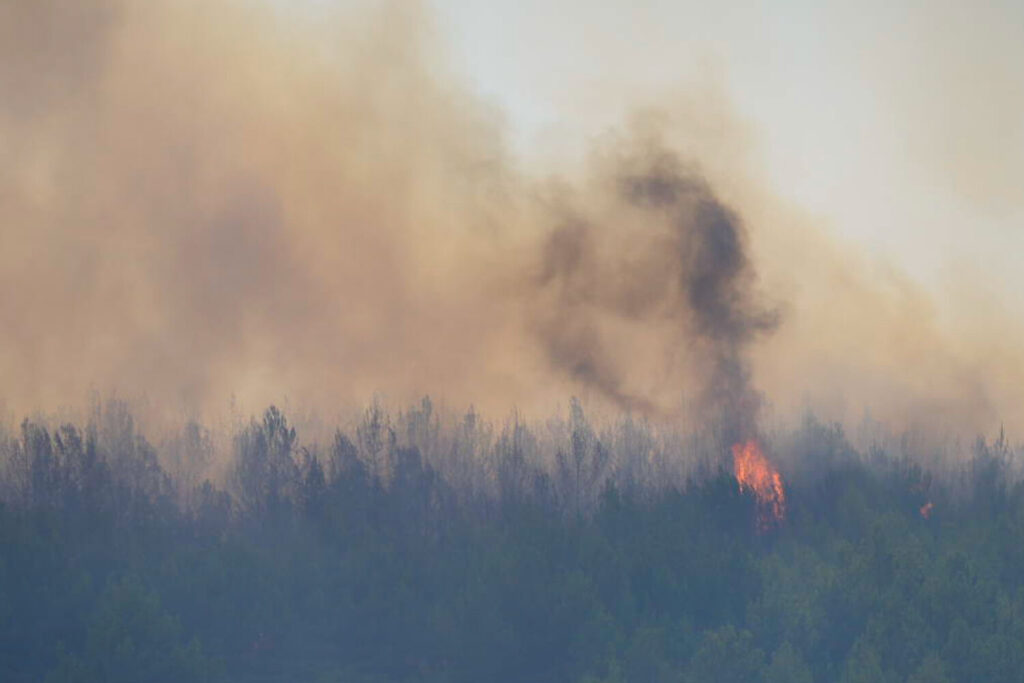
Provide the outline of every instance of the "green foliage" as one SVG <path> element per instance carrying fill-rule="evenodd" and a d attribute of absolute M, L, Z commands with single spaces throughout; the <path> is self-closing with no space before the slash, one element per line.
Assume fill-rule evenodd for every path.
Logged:
<path fill-rule="evenodd" d="M 847 658 L 840 679 L 840 683 L 880 683 L 892 679 L 882 670 L 882 662 L 878 654 L 870 644 L 862 641 L 858 641 Z"/>
<path fill-rule="evenodd" d="M 158 598 L 144 588 L 138 580 L 129 578 L 112 585 L 101 599 L 96 613 L 89 624 L 84 652 L 79 655 L 59 651 L 57 666 L 46 679 L 48 683 L 131 683 L 142 680 L 158 683 L 176 683 L 180 681 L 205 682 L 215 680 L 213 669 L 196 640 L 186 643 L 182 641 L 177 620 L 162 611 Z"/>
<path fill-rule="evenodd" d="M 764 664 L 764 653 L 755 646 L 752 634 L 744 629 L 739 631 L 730 624 L 718 629 L 707 631 L 687 668 L 685 680 L 694 683 L 701 683 L 705 681 L 715 681 L 721 683 L 756 683 L 762 680 L 762 671 Z"/>
<path fill-rule="evenodd" d="M 907 683 L 951 683 L 946 664 L 939 655 L 932 653 L 925 658 L 911 676 L 907 679 Z"/>
<path fill-rule="evenodd" d="M 976 444 L 971 459 L 941 478 L 879 449 L 862 458 L 839 430 L 810 420 L 790 438 L 789 518 L 769 534 L 757 532 L 755 503 L 713 459 L 681 478 L 668 478 L 664 442 L 644 424 L 626 420 L 618 430 L 595 428 L 575 401 L 566 419 L 539 435 L 516 417 L 501 429 L 491 429 L 472 411 L 448 432 L 429 400 L 393 419 L 375 402 L 351 436 L 339 431 L 328 446 L 305 442 L 276 407 L 235 434 L 225 486 L 210 482 L 204 467 L 215 460 L 212 436 L 193 422 L 161 452 L 141 437 L 123 406 L 99 412 L 86 428 L 23 423 L 18 437 L 0 442 L 0 681 L 351 681 L 665 683 L 689 682 L 800 683 L 1019 681 L 1024 656 L 1024 488 L 1015 477 L 1015 453 L 1004 438 Z"/>
<path fill-rule="evenodd" d="M 788 643 L 784 643 L 773 655 L 770 664 L 765 671 L 764 678 L 764 683 L 813 683 L 813 678 L 811 670 L 799 652 Z"/>

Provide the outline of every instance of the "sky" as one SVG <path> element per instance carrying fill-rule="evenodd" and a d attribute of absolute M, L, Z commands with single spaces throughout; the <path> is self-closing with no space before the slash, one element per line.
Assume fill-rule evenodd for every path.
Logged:
<path fill-rule="evenodd" d="M 511 141 L 526 156 L 553 144 L 570 147 L 620 120 L 625 108 L 645 99 L 655 102 L 666 93 L 713 84 L 749 128 L 757 150 L 754 162 L 775 193 L 820 219 L 823 228 L 864 248 L 871 257 L 891 263 L 940 294 L 949 280 L 973 276 L 985 292 L 1016 313 L 1024 312 L 1024 277 L 1020 264 L 1024 236 L 1024 3 L 1014 2 L 701 2 L 546 2 L 488 3 L 436 0 L 438 24 L 456 63 L 480 93 L 505 111 Z M 595 95 L 602 92 L 621 93 L 620 100 Z"/>
<path fill-rule="evenodd" d="M 949 2 L 855 3 L 517 2 L 318 0 L 17 0 L 0 4 L 0 93 L 0 164 L 0 290 L 19 294 L 0 298 L 0 412 L 51 409 L 93 392 L 113 392 L 197 411 L 242 399 L 249 410 L 288 397 L 328 411 L 383 393 L 400 403 L 426 393 L 497 412 L 534 406 L 539 414 L 572 394 L 671 420 L 703 402 L 755 404 L 754 393 L 790 416 L 809 406 L 829 417 L 857 419 L 866 406 L 902 425 L 920 419 L 987 432 L 1004 423 L 1024 429 L 1024 165 L 1024 4 Z"/>

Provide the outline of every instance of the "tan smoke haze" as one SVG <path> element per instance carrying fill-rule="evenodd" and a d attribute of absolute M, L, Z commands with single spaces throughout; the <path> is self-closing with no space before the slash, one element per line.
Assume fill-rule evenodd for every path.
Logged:
<path fill-rule="evenodd" d="M 732 417 L 731 431 L 749 432 L 765 406 L 780 417 L 811 407 L 834 419 L 857 420 L 865 409 L 899 424 L 926 423 L 967 430 L 1022 426 L 1020 330 L 997 311 L 979 310 L 967 288 L 953 292 L 962 305 L 946 308 L 896 272 L 872 265 L 823 236 L 814 221 L 766 194 L 741 150 L 750 135 L 714 102 L 691 97 L 637 104 L 637 115 L 598 141 L 579 177 L 523 167 L 504 143 L 500 113 L 474 96 L 449 72 L 426 10 L 403 3 L 307 18 L 245 1 L 5 0 L 0 8 L 0 395 L 16 413 L 79 403 L 93 390 L 190 410 L 216 410 L 236 396 L 250 411 L 286 397 L 330 415 L 380 392 L 399 402 L 427 392 L 453 406 L 477 405 L 488 411 L 546 410 L 569 395 L 659 419 Z"/>

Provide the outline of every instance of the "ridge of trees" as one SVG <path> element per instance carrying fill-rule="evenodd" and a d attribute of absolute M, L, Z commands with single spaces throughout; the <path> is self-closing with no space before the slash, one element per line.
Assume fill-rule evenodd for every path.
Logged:
<path fill-rule="evenodd" d="M 969 458 L 938 471 L 882 446 L 860 453 L 839 427 L 808 419 L 795 431 L 768 439 L 787 480 L 790 513 L 782 527 L 765 535 L 755 524 L 755 502 L 738 487 L 714 439 L 673 435 L 631 418 L 609 427 L 595 427 L 575 400 L 567 417 L 536 428 L 515 416 L 498 429 L 471 410 L 454 425 L 444 425 L 428 398 L 394 417 L 375 402 L 350 434 L 338 430 L 328 444 L 307 443 L 275 406 L 234 434 L 225 476 L 208 478 L 217 454 L 212 434 L 194 422 L 156 448 L 139 433 L 127 407 L 115 402 L 98 411 L 84 428 L 27 421 L 0 439 L 0 681 L 572 681 L 591 683 L 622 681 L 838 681 L 1018 681 L 1024 662 L 1024 486 L 1017 475 L 1018 457 L 1004 435 L 974 443 Z"/>

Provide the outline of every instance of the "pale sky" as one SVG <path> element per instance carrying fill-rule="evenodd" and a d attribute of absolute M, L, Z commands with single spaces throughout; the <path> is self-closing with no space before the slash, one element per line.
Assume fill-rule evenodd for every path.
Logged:
<path fill-rule="evenodd" d="M 11 159 L 0 179 L 0 226 L 13 249 L 0 249 L 0 279 L 14 288 L 38 284 L 32 299 L 0 300 L 0 318 L 18 335 L 0 356 L 0 370 L 21 406 L 47 405 L 93 385 L 133 392 L 158 387 L 185 404 L 215 401 L 237 391 L 257 403 L 288 392 L 331 400 L 378 391 L 410 396 L 441 391 L 457 401 L 533 405 L 581 385 L 552 387 L 552 379 L 573 379 L 541 338 L 543 293 L 530 277 L 560 221 L 543 193 L 552 192 L 601 228 L 598 266 L 616 274 L 647 262 L 614 260 L 636 238 L 599 175 L 612 159 L 584 155 L 617 150 L 609 128 L 629 133 L 629 117 L 638 109 L 659 109 L 663 143 L 702 173 L 717 199 L 731 205 L 750 229 L 751 281 L 786 322 L 750 350 L 758 385 L 778 406 L 806 404 L 850 415 L 861 405 L 881 406 L 897 419 L 953 415 L 974 429 L 1024 421 L 1024 2 L 933 1 L 782 4 L 651 0 L 476 2 L 465 0 L 269 0 L 273 15 L 249 1 L 128 3 L 113 22 L 109 1 L 11 5 L 8 40 L 0 39 L 0 77 L 21 95 L 0 111 L 0 137 Z M 676 402 L 698 348 L 679 341 L 686 317 L 641 324 L 613 309 L 602 318 L 608 358 L 642 359 L 609 375 L 632 383 L 630 395 Z M 565 326 L 589 342 L 590 325 Z M 380 272 L 402 273 L 374 290 Z M 552 170 L 564 174 L 564 183 L 546 182 Z"/>
<path fill-rule="evenodd" d="M 1024 2 L 894 2 L 820 3 L 609 1 L 597 3 L 526 0 L 511 4 L 436 0 L 438 26 L 456 68 L 482 96 L 503 108 L 512 142 L 525 157 L 554 140 L 584 146 L 586 137 L 620 121 L 624 112 L 611 107 L 591 111 L 580 121 L 592 92 L 610 90 L 655 103 L 659 93 L 714 79 L 740 117 L 754 131 L 759 169 L 775 193 L 821 219 L 821 225 L 940 292 L 944 281 L 982 273 L 992 281 L 977 283 L 1012 311 L 1024 313 L 1024 87 Z"/>

